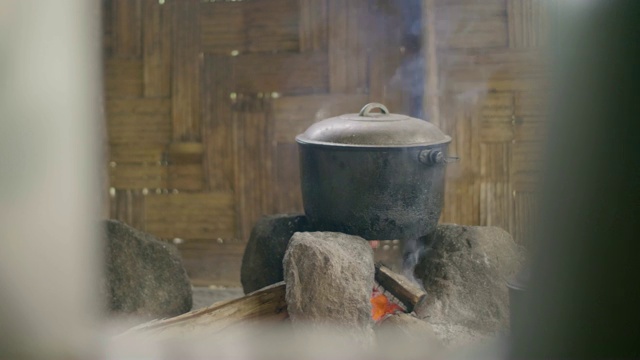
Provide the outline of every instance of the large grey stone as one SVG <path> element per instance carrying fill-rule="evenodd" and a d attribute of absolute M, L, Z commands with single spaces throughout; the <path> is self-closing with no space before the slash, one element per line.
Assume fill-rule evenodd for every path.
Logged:
<path fill-rule="evenodd" d="M 373 252 L 367 241 L 359 237 L 334 232 L 308 232 L 306 233 L 295 233 L 291 239 L 283 261 L 286 287 L 286 298 L 290 317 L 294 327 L 303 328 L 325 326 L 348 330 L 345 334 L 349 334 L 362 343 L 373 342 L 371 306 L 370 300 L 374 283 L 374 269 Z"/>
<path fill-rule="evenodd" d="M 494 335 L 507 329 L 509 321 L 509 300 L 506 280 L 522 267 L 523 251 L 506 231 L 496 227 L 465 226 L 446 224 L 439 225 L 430 240 L 427 248 L 415 271 L 417 277 L 421 279 L 429 297 L 418 312 L 420 316 L 426 318 L 442 341 L 451 345 L 462 344 Z"/>
<path fill-rule="evenodd" d="M 283 258 L 291 237 L 296 232 L 302 232 L 311 230 L 305 215 L 275 215 L 260 219 L 253 228 L 243 256 L 241 270 L 241 281 L 245 295 L 267 286 L 284 280 L 283 269 Z"/>
<path fill-rule="evenodd" d="M 192 292 L 190 282 L 176 249 L 170 244 L 158 240 L 151 235 L 138 230 L 118 221 L 108 219 L 105 224 L 105 231 L 104 236 L 106 255 L 106 268 L 103 287 L 107 301 L 107 306 L 111 313 L 122 315 L 130 315 L 144 319 L 171 317 L 190 311 L 192 306 Z"/>

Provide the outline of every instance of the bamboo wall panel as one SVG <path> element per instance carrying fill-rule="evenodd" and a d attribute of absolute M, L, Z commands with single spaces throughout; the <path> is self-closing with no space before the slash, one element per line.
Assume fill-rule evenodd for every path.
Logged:
<path fill-rule="evenodd" d="M 172 101 L 173 140 L 178 141 L 200 141 L 200 70 L 201 64 L 198 15 L 199 11 L 199 0 L 183 0 L 173 3 L 173 33 Z"/>
<path fill-rule="evenodd" d="M 544 0 L 507 0 L 507 7 L 509 22 L 509 42 L 512 48 L 532 48 L 544 46 L 544 39 L 547 34 L 548 22 L 548 17 L 546 13 L 546 7 L 548 2 Z"/>
<path fill-rule="evenodd" d="M 436 24 L 429 36 L 436 39 L 437 47 L 424 56 L 436 59 L 439 95 L 437 106 L 441 109 L 440 126 L 454 138 L 449 151 L 460 156 L 461 162 L 449 167 L 445 207 L 442 221 L 466 224 L 495 225 L 510 231 L 517 241 L 525 241 L 535 207 L 535 193 L 539 175 L 542 145 L 546 132 L 545 119 L 547 111 L 544 99 L 548 67 L 543 56 L 546 0 L 491 0 L 485 1 L 461 0 L 426 0 L 422 3 L 429 5 Z"/>
<path fill-rule="evenodd" d="M 207 54 L 204 59 L 203 80 L 202 84 L 203 104 L 202 112 L 204 127 L 204 140 L 206 149 L 205 160 L 206 178 L 209 190 L 223 190 L 230 191 L 234 190 L 235 178 L 234 145 L 234 132 L 230 96 L 232 92 L 231 87 L 234 82 L 233 77 L 233 68 L 230 56 L 223 56 Z"/>
<path fill-rule="evenodd" d="M 113 55 L 123 57 L 139 57 L 141 53 L 141 0 L 113 0 L 112 8 L 113 10 L 109 12 L 113 17 L 112 30 L 113 28 Z"/>
<path fill-rule="evenodd" d="M 215 2 L 201 6 L 200 18 L 201 26 L 200 38 L 202 50 L 209 53 L 229 55 L 233 50 L 239 53 L 252 52 L 287 51 L 296 53 L 299 49 L 299 18 L 298 2 L 294 0 L 271 0 L 269 1 L 250 1 L 245 3 L 231 2 Z"/>
<path fill-rule="evenodd" d="M 234 86 L 234 91 L 241 93 L 277 92 L 287 94 L 324 93 L 328 88 L 327 76 L 329 66 L 326 54 L 322 53 L 251 53 L 234 57 L 233 63 L 235 79 Z"/>
<path fill-rule="evenodd" d="M 393 112 L 422 117 L 423 82 L 431 79 L 430 104 L 439 106 L 437 123 L 454 138 L 449 151 L 463 160 L 449 168 L 443 220 L 472 224 L 492 224 L 504 227 L 519 237 L 526 231 L 531 214 L 540 156 L 539 145 L 545 134 L 545 113 L 539 90 L 546 86 L 542 80 L 546 67 L 537 54 L 542 37 L 535 34 L 539 13 L 528 8 L 533 0 L 428 0 L 433 21 L 430 32 L 437 79 L 424 77 L 419 0 L 249 0 L 245 1 L 155 0 L 104 0 L 105 107 L 109 145 L 110 215 L 177 245 L 194 284 L 238 285 L 241 255 L 254 222 L 265 214 L 302 212 L 296 136 L 315 121 L 340 114 L 356 112 L 369 101 L 384 102 Z"/>
<path fill-rule="evenodd" d="M 328 18 L 327 14 L 328 8 L 328 0 L 299 0 L 299 48 L 301 52 L 325 51 L 327 49 L 328 33 L 328 28 L 327 24 Z"/>
<path fill-rule="evenodd" d="M 191 193 L 162 192 L 153 192 L 146 196 L 144 204 L 144 218 L 146 230 L 159 237 L 169 239 L 177 238 L 190 239 L 215 239 L 219 238 L 228 239 L 234 238 L 235 234 L 234 223 L 234 212 L 235 208 L 234 194 L 229 192 Z"/>
<path fill-rule="evenodd" d="M 157 0 L 143 0 L 143 6 L 142 23 L 143 29 L 142 33 L 143 37 L 143 71 L 144 97 L 169 97 L 171 93 L 171 60 L 172 21 L 173 23 L 171 8 L 173 4 L 171 2 L 161 5 Z"/>
<path fill-rule="evenodd" d="M 113 57 L 105 60 L 105 91 L 107 95 L 112 94 L 118 94 L 119 97 L 138 97 L 142 96 L 143 89 L 142 76 L 142 61 L 138 59 L 117 58 Z"/>

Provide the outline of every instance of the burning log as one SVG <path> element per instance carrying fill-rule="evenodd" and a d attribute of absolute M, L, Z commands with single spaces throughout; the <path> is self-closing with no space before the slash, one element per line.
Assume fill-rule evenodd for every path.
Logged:
<path fill-rule="evenodd" d="M 422 304 L 426 299 L 427 295 L 425 291 L 405 277 L 392 271 L 392 270 L 381 264 L 375 264 L 375 281 L 403 304 L 409 313 Z"/>

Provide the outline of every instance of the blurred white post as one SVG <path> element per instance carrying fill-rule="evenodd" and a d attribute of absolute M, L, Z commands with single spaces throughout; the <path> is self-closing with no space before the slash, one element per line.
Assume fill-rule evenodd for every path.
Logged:
<path fill-rule="evenodd" d="M 97 229 L 101 195 L 98 176 L 100 143 L 100 105 L 101 101 L 100 52 L 101 48 L 99 2 L 95 0 L 0 0 L 0 358 L 89 358 L 95 356 L 98 300 L 96 279 L 99 266 Z"/>

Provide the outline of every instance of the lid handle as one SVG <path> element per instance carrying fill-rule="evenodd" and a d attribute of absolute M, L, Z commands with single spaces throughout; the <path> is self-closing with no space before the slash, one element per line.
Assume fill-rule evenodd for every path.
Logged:
<path fill-rule="evenodd" d="M 385 105 L 378 103 L 372 102 L 374 103 L 369 103 L 364 106 L 359 113 L 359 116 L 368 117 L 370 116 L 372 110 L 374 109 L 378 109 L 380 110 L 382 114 L 389 114 L 389 112 Z"/>

